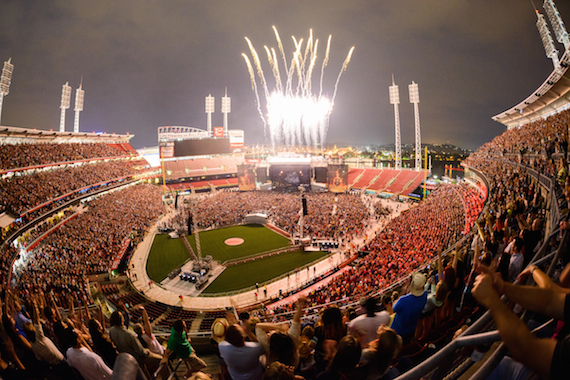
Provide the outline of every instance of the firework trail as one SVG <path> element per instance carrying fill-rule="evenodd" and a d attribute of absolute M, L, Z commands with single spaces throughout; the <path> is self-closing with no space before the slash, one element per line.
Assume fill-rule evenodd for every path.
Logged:
<path fill-rule="evenodd" d="M 341 76 L 350 62 L 354 47 L 351 48 L 342 66 L 335 83 L 333 95 L 331 99 L 324 95 L 324 72 L 329 60 L 332 36 L 329 36 L 321 69 L 318 95 L 312 93 L 312 77 L 317 67 L 319 39 L 314 39 L 311 29 L 305 47 L 303 38 L 298 40 L 292 35 L 294 49 L 289 66 L 278 30 L 273 26 L 274 33 L 285 70 L 281 71 L 276 49 L 264 46 L 275 84 L 272 91 L 265 77 L 260 59 L 251 41 L 245 37 L 251 53 L 253 65 L 247 55 L 243 54 L 252 83 L 252 88 L 255 93 L 258 111 L 264 122 L 264 136 L 269 132 L 271 143 L 274 149 L 278 146 L 292 147 L 301 145 L 310 146 L 323 146 L 328 128 L 329 121 Z M 260 86 L 265 96 L 267 115 L 263 114 L 255 73 L 260 80 Z M 287 76 L 282 79 L 281 72 Z"/>

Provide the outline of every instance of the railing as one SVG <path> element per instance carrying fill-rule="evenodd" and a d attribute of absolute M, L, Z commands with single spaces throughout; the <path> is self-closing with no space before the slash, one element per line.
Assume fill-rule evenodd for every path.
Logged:
<path fill-rule="evenodd" d="M 441 349 L 423 362 L 398 377 L 397 380 L 409 380 L 421 378 L 431 371 L 442 366 L 446 361 L 450 360 L 455 353 L 457 349 L 468 346 L 490 344 L 500 340 L 499 334 L 497 330 L 480 333 L 492 320 L 491 313 L 488 311 L 474 323 L 456 339 Z M 563 242 L 570 238 L 570 234 L 566 231 L 562 241 L 555 253 L 546 254 L 549 247 L 549 242 L 552 237 L 560 232 L 555 227 L 553 231 L 544 240 L 542 244 L 531 261 L 529 265 L 542 265 L 552 259 L 551 263 L 547 273 L 550 277 L 553 274 L 556 264 L 562 253 Z M 560 213 L 557 200 L 554 194 L 554 183 L 551 179 L 540 174 L 533 170 L 517 164 L 513 164 L 524 168 L 548 190 L 551 201 L 550 205 L 551 207 L 550 219 L 554 218 L 555 224 L 549 219 L 550 225 L 555 225 L 559 223 Z M 471 378 L 476 380 L 485 379 L 493 370 L 507 353 L 507 350 L 502 343 L 499 347 Z M 440 377 L 436 375 L 436 378 L 442 378 L 444 374 Z"/>

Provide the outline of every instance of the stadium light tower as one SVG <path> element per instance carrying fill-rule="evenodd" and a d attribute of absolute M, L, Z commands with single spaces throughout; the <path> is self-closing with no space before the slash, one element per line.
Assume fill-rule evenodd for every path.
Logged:
<path fill-rule="evenodd" d="M 62 90 L 61 103 L 60 107 L 61 109 L 60 122 L 60 126 L 59 131 L 64 133 L 65 129 L 65 114 L 67 109 L 70 108 L 70 104 L 71 86 L 68 85 L 68 81 L 63 86 Z"/>
<path fill-rule="evenodd" d="M 570 39 L 567 31 L 563 22 L 560 14 L 553 0 L 545 0 L 543 6 L 549 19 L 557 41 L 565 46 L 565 50 L 568 50 L 570 46 Z"/>
<path fill-rule="evenodd" d="M 212 129 L 212 123 L 211 116 L 213 112 L 214 114 L 215 108 L 215 98 L 210 95 L 205 98 L 205 111 L 207 114 L 207 131 L 209 136 L 211 137 Z"/>
<path fill-rule="evenodd" d="M 84 100 L 84 90 L 82 90 L 82 85 L 81 83 L 79 87 L 76 91 L 75 104 L 75 108 L 74 131 L 75 133 L 79 132 L 79 113 L 83 110 Z"/>
<path fill-rule="evenodd" d="M 555 70 L 559 69 L 560 65 L 558 54 L 558 52 L 555 47 L 554 42 L 543 15 L 538 12 L 539 11 L 535 9 L 537 17 L 537 22 L 536 24 L 544 47 L 546 55 L 548 58 L 552 59 Z"/>
<path fill-rule="evenodd" d="M 393 75 L 392 78 L 392 86 L 389 87 L 390 103 L 394 105 L 395 121 L 395 169 L 400 171 L 402 167 L 401 148 L 400 123 L 399 116 L 399 92 L 398 87 L 399 86 L 395 85 Z"/>
<path fill-rule="evenodd" d="M 414 104 L 415 128 L 415 170 L 420 172 L 421 168 L 421 137 L 420 130 L 419 107 L 419 93 L 418 84 L 412 81 L 412 84 L 409 85 L 409 93 L 410 103 Z"/>
<path fill-rule="evenodd" d="M 224 135 L 227 136 L 228 134 L 228 115 L 231 111 L 231 106 L 230 97 L 227 96 L 227 87 L 226 90 L 225 95 L 222 99 L 221 110 L 223 114 L 223 121 Z"/>
<path fill-rule="evenodd" d="M 11 57 L 9 60 L 4 62 L 1 78 L 0 76 L 0 118 L 1 120 L 2 105 L 4 96 L 8 95 L 12 77 L 13 70 L 14 66 L 11 63 Z"/>

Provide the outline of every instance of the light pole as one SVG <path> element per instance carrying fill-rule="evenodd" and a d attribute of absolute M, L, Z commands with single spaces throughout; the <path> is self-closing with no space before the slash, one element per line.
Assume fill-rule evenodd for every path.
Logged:
<path fill-rule="evenodd" d="M 402 161 L 401 152 L 401 138 L 400 131 L 399 108 L 399 92 L 398 87 L 399 86 L 395 85 L 393 75 L 392 78 L 392 86 L 389 87 L 390 100 L 390 104 L 394 104 L 395 126 L 395 170 L 401 170 Z"/>
<path fill-rule="evenodd" d="M 0 119 L 1 117 L 2 108 L 3 100 L 4 96 L 8 95 L 12 77 L 13 70 L 14 66 L 11 63 L 11 57 L 9 60 L 4 62 L 1 78 L 0 76 Z"/>
<path fill-rule="evenodd" d="M 60 126 L 59 131 L 64 133 L 65 129 L 65 114 L 67 109 L 70 108 L 70 104 L 71 86 L 68 85 L 68 81 L 63 86 L 62 90 L 61 103 L 60 107 L 61 109 L 60 122 Z"/>

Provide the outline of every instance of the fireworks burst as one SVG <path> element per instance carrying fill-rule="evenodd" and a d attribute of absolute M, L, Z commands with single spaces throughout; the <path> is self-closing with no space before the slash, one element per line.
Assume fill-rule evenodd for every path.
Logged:
<path fill-rule="evenodd" d="M 274 89 L 270 91 L 258 54 L 250 40 L 245 37 L 251 53 L 252 62 L 246 54 L 242 54 L 246 63 L 250 76 L 253 90 L 255 94 L 258 111 L 264 123 L 264 131 L 265 135 L 269 134 L 272 146 L 283 145 L 287 147 L 298 146 L 323 146 L 328 128 L 330 115 L 332 111 L 339 81 L 351 58 L 354 48 L 351 48 L 342 66 L 334 86 L 334 90 L 331 100 L 323 92 L 324 72 L 328 63 L 332 36 L 329 36 L 321 69 L 318 94 L 312 94 L 312 76 L 317 66 L 317 55 L 319 40 L 314 40 L 311 29 L 303 52 L 303 39 L 298 40 L 292 35 L 295 50 L 289 64 L 277 29 L 273 27 L 278 46 L 279 53 L 283 62 L 283 76 L 279 65 L 277 51 L 273 48 L 264 47 L 268 62 L 272 72 L 274 81 Z M 262 89 L 266 103 L 267 115 L 264 115 L 260 101 L 259 88 Z M 256 72 L 260 82 L 258 88 L 256 77 Z"/>

